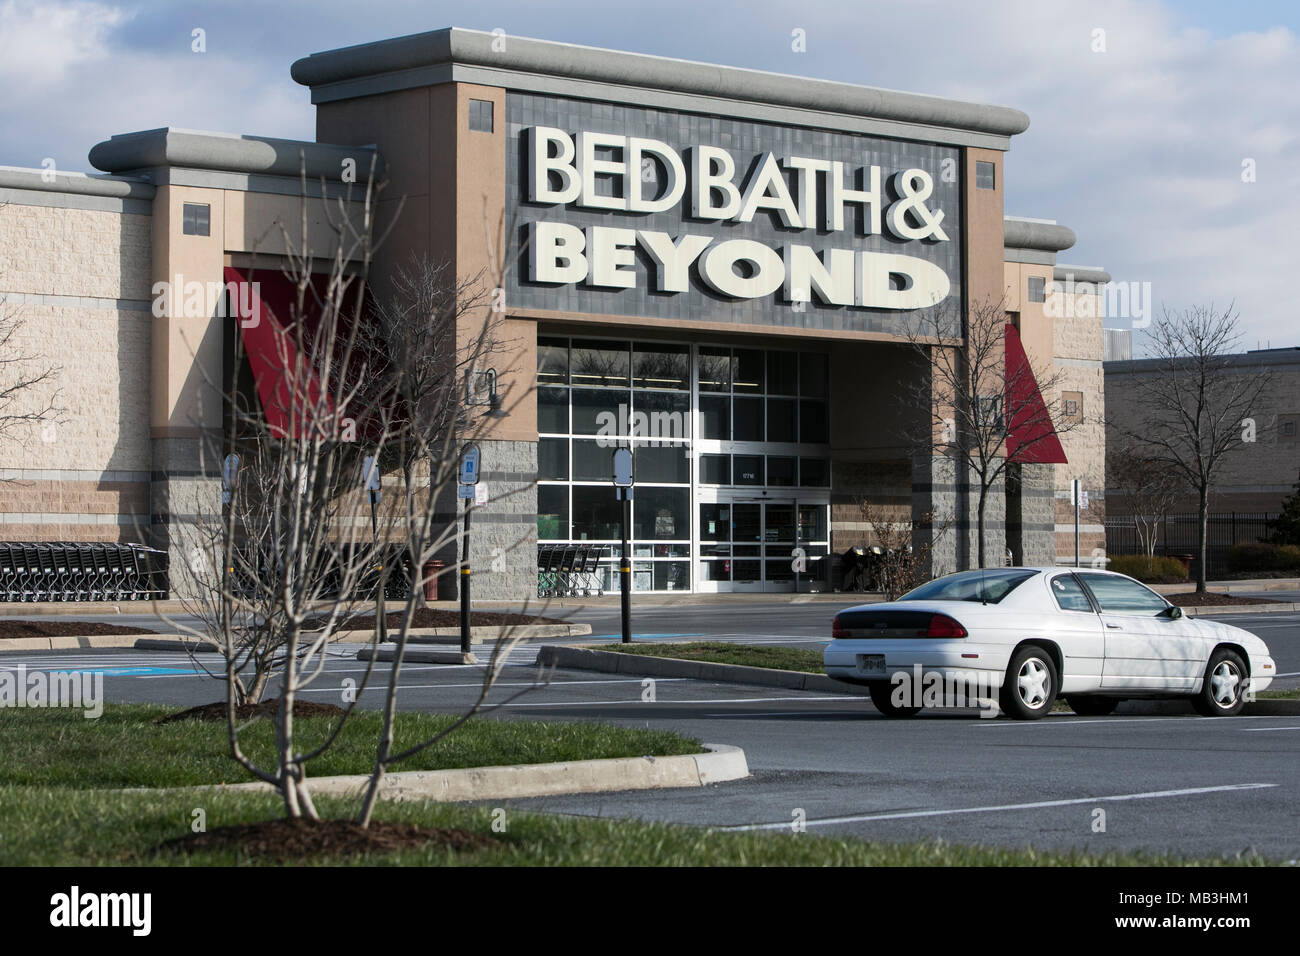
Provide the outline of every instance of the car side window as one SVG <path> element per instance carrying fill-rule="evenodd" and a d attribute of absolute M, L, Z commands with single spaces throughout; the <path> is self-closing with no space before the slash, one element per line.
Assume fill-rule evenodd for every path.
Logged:
<path fill-rule="evenodd" d="M 1155 614 L 1164 610 L 1168 604 L 1159 595 L 1137 582 L 1127 578 L 1110 575 L 1084 573 L 1079 575 L 1091 592 L 1103 612 L 1136 614 L 1141 613 Z"/>
<path fill-rule="evenodd" d="M 1062 610 L 1092 612 L 1093 608 L 1087 596 L 1079 582 L 1070 574 L 1061 574 L 1052 579 L 1051 584 L 1052 592 L 1058 605 Z"/>

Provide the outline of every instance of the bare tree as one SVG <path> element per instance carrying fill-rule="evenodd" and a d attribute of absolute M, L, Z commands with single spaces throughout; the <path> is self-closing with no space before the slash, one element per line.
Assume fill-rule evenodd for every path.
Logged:
<path fill-rule="evenodd" d="M 1198 498 L 1198 552 L 1197 593 L 1206 591 L 1209 499 L 1225 460 L 1245 446 L 1244 434 L 1259 408 L 1261 395 L 1269 382 L 1268 370 L 1262 364 L 1245 366 L 1230 359 L 1239 342 L 1238 315 L 1231 306 L 1219 312 L 1212 304 L 1175 312 L 1165 308 L 1147 333 L 1148 349 L 1157 366 L 1152 372 L 1136 377 L 1129 407 L 1137 412 L 1133 418 L 1112 414 L 1111 423 L 1116 433 L 1143 449 L 1149 460 L 1180 475 Z"/>
<path fill-rule="evenodd" d="M 978 483 L 977 517 L 977 566 L 986 567 L 986 512 L 991 489 L 1004 476 L 1010 464 L 1033 460 L 1044 444 L 1075 426 L 1060 414 L 1059 390 L 1060 376 L 1049 368 L 1034 369 L 1027 364 L 1008 371 L 1006 360 L 1006 333 L 1009 323 L 1003 300 L 988 299 L 972 304 L 963 319 L 951 309 L 935 309 L 912 317 L 905 333 L 914 351 L 930 366 L 930 375 L 908 388 L 916 407 L 927 410 L 920 432 L 908 436 L 915 450 L 937 451 L 953 459 L 959 470 L 973 473 Z M 1008 439 L 1013 432 L 1018 442 L 1013 454 L 1008 454 Z M 953 340 L 960 333 L 960 344 Z"/>
<path fill-rule="evenodd" d="M 1154 556 L 1160 525 L 1172 510 L 1177 500 L 1188 488 L 1182 475 L 1144 453 L 1142 447 L 1129 442 L 1107 448 L 1107 482 L 1109 494 L 1123 493 L 1131 511 L 1130 518 L 1135 529 L 1140 547 L 1148 557 Z"/>
<path fill-rule="evenodd" d="M 931 511 L 920 516 L 919 524 L 932 530 L 928 539 L 919 549 L 913 546 L 913 525 L 911 521 L 897 521 L 889 519 L 883 510 L 865 497 L 859 503 L 864 522 L 869 524 L 881 552 L 874 564 L 878 583 L 888 602 L 894 600 L 922 583 L 922 569 L 927 567 L 930 553 L 952 526 L 951 518 L 936 519 Z"/>
<path fill-rule="evenodd" d="M 343 713 L 322 743 L 305 753 L 295 745 L 294 701 L 324 673 L 328 645 L 388 583 L 394 553 L 406 553 L 414 582 L 426 561 L 458 534 L 437 506 L 455 472 L 463 447 L 483 433 L 487 419 L 463 413 L 458 379 L 496 346 L 499 317 L 489 309 L 472 314 L 483 298 L 445 270 L 421 267 L 398 280 L 393 300 L 371 312 L 365 288 L 374 251 L 375 186 L 368 186 L 362 199 L 350 204 L 339 198 L 325 202 L 329 232 L 325 256 L 312 247 L 305 198 L 300 236 L 284 233 L 283 271 L 296 293 L 288 314 L 272 324 L 277 372 L 261 403 L 244 401 L 237 380 L 222 391 L 227 425 L 214 457 L 234 449 L 239 457 L 224 508 L 200 507 L 195 550 L 183 568 L 199 596 L 192 609 L 205 623 L 195 631 L 221 652 L 229 750 L 248 773 L 278 789 L 288 817 L 317 818 L 307 783 L 307 766 L 337 741 L 374 676 L 381 622 L 390 616 L 374 613 L 368 664 Z M 396 752 L 394 726 L 402 662 L 418 605 L 415 585 L 388 633 L 394 642 L 384 699 L 383 730 L 357 819 L 368 824 L 386 769 L 436 743 L 478 713 L 487 713 L 544 682 L 540 678 L 501 702 L 485 703 L 516 635 L 507 628 L 496 642 L 477 699 L 452 725 L 430 739 Z M 276 750 L 274 763 L 259 764 L 240 748 L 244 704 L 256 702 L 271 686 L 279 690 L 275 708 Z M 375 463 L 399 463 L 405 477 L 372 513 L 363 489 Z"/>

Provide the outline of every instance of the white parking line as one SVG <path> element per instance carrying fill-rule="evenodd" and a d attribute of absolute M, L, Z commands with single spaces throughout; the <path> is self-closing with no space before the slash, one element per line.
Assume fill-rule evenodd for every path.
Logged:
<path fill-rule="evenodd" d="M 1300 725 L 1287 727 L 1252 728 L 1243 728 L 1243 732 L 1264 732 L 1287 731 L 1300 731 Z"/>
<path fill-rule="evenodd" d="M 1273 783 L 1249 783 L 1223 786 L 1112 795 L 1018 804 L 917 811 L 891 812 L 848 816 L 806 821 L 805 826 L 815 826 L 914 818 L 1048 808 L 1098 803 L 1199 795 L 1213 793 L 1275 788 L 1280 785 Z M 751 831 L 787 829 L 791 827 L 790 821 L 776 823 L 714 827 L 718 830 Z"/>

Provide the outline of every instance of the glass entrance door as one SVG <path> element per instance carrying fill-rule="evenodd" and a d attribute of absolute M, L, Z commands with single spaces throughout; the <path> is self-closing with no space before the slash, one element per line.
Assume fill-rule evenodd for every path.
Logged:
<path fill-rule="evenodd" d="M 819 523 L 812 519 L 819 511 L 824 515 L 826 504 L 796 504 L 795 499 L 753 500 L 720 498 L 720 500 L 699 503 L 699 565 L 698 588 L 705 591 L 778 592 L 795 590 L 794 550 L 797 544 L 808 552 L 807 544 L 801 540 L 796 543 L 796 536 Z M 824 528 L 825 520 L 823 516 L 819 524 Z"/>

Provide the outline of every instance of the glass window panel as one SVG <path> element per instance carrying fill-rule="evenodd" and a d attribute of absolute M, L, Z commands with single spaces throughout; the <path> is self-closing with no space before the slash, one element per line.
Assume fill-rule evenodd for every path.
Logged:
<path fill-rule="evenodd" d="M 770 442 L 797 442 L 795 419 L 796 402 L 792 399 L 768 398 L 767 403 L 767 437 Z"/>
<path fill-rule="evenodd" d="M 745 398 L 737 397 L 733 400 L 735 405 L 733 441 L 764 441 L 764 400 L 760 398 Z"/>
<path fill-rule="evenodd" d="M 761 538 L 761 506 L 757 504 L 734 504 L 732 508 L 732 540 L 738 542 L 759 542 Z M 737 554 L 741 553 L 741 549 L 736 549 Z"/>
<path fill-rule="evenodd" d="M 734 460 L 734 483 L 738 485 L 764 485 L 764 460 L 762 455 L 751 456 L 735 455 Z"/>
<path fill-rule="evenodd" d="M 539 432 L 565 434 L 569 433 L 569 392 L 568 388 L 540 387 L 538 391 L 537 405 L 538 427 Z"/>
<path fill-rule="evenodd" d="M 689 439 L 690 397 L 689 392 L 657 392 L 638 390 L 633 393 L 633 413 L 630 423 L 633 437 L 646 437 L 660 440 Z"/>
<path fill-rule="evenodd" d="M 1123 577 L 1082 573 L 1077 576 L 1082 579 L 1097 601 L 1103 612 L 1156 614 L 1164 610 L 1168 605 L 1162 597 L 1141 584 Z"/>
<path fill-rule="evenodd" d="M 634 539 L 643 540 L 690 539 L 690 492 L 688 488 L 659 488 L 637 486 L 633 500 L 633 513 Z"/>
<path fill-rule="evenodd" d="M 1062 610 L 1092 612 L 1092 606 L 1081 585 L 1072 575 L 1062 574 L 1054 578 L 1051 583 L 1051 588 L 1058 605 Z"/>
<path fill-rule="evenodd" d="M 701 396 L 699 400 L 700 406 L 700 421 L 701 437 L 707 439 L 730 440 L 731 436 L 730 421 L 730 398 L 721 396 Z"/>
<path fill-rule="evenodd" d="M 700 530 L 699 535 L 701 541 L 728 541 L 730 537 L 731 506 L 729 504 L 704 503 L 700 504 Z"/>
<path fill-rule="evenodd" d="M 564 480 L 569 478 L 568 459 L 568 440 L 557 438 L 540 438 L 538 448 L 538 478 L 542 480 Z"/>
<path fill-rule="evenodd" d="M 788 582 L 793 580 L 794 576 L 792 559 L 782 559 L 766 561 L 766 579 L 770 582 Z"/>
<path fill-rule="evenodd" d="M 612 486 L 588 486 L 574 485 L 572 489 L 572 539 L 577 540 L 617 540 L 621 538 L 622 503 L 617 500 Z"/>
<path fill-rule="evenodd" d="M 794 536 L 795 506 L 791 504 L 767 504 L 766 509 L 766 542 L 793 542 Z"/>
<path fill-rule="evenodd" d="M 633 346 L 633 387 L 640 388 L 685 390 L 689 388 L 689 346 L 663 345 L 636 342 Z"/>
<path fill-rule="evenodd" d="M 796 459 L 792 457 L 769 456 L 767 460 L 767 484 L 774 486 L 791 486 L 795 485 Z"/>
<path fill-rule="evenodd" d="M 736 557 L 757 557 L 761 555 L 761 546 L 756 544 L 754 545 L 733 545 L 733 552 Z"/>
<path fill-rule="evenodd" d="M 689 483 L 690 479 L 688 449 L 685 444 L 657 444 L 633 443 L 635 478 L 638 485 L 644 482 L 651 483 Z"/>
<path fill-rule="evenodd" d="M 723 485 L 731 484 L 731 466 L 730 455 L 701 455 L 700 460 L 700 484 Z"/>
<path fill-rule="evenodd" d="M 731 581 L 731 562 L 728 558 L 721 560 L 707 560 L 701 562 L 701 573 L 703 581 L 717 582 Z"/>
<path fill-rule="evenodd" d="M 701 391 L 720 392 L 731 391 L 731 369 L 730 350 L 725 349 L 701 347 L 699 351 L 699 387 Z"/>
<path fill-rule="evenodd" d="M 568 346 L 566 340 L 538 338 L 538 385 L 553 384 L 563 385 L 568 384 Z"/>
<path fill-rule="evenodd" d="M 761 569 L 761 562 L 754 560 L 745 560 L 743 561 L 733 561 L 732 569 L 733 581 L 751 583 L 760 581 Z"/>
<path fill-rule="evenodd" d="M 827 541 L 827 507 L 823 505 L 809 505 L 798 507 L 798 537 L 801 542 Z M 825 553 L 823 548 L 820 553 Z"/>
<path fill-rule="evenodd" d="M 539 540 L 566 540 L 568 536 L 569 500 L 569 487 L 565 485 L 538 485 L 538 506 L 537 519 Z"/>
<path fill-rule="evenodd" d="M 828 372 L 828 358 L 825 354 L 811 353 L 800 353 L 800 395 L 807 397 L 823 398 L 827 396 Z"/>
<path fill-rule="evenodd" d="M 758 350 L 736 350 L 734 354 L 734 378 L 733 387 L 735 392 L 763 392 L 765 384 L 765 353 Z"/>
<path fill-rule="evenodd" d="M 800 442 L 812 444 L 823 444 L 828 442 L 828 423 L 827 402 L 821 401 L 801 400 L 799 404 L 800 428 Z"/>
<path fill-rule="evenodd" d="M 767 390 L 769 394 L 792 395 L 797 394 L 798 354 L 791 352 L 778 352 L 774 351 L 767 353 L 768 373 Z"/>
<path fill-rule="evenodd" d="M 573 416 L 573 433 L 589 435 L 620 435 L 630 428 L 630 393 L 626 390 L 598 389 L 585 389 L 573 388 L 572 392 Z"/>
<path fill-rule="evenodd" d="M 822 458 L 800 458 L 800 485 L 804 487 L 829 487 L 827 460 Z"/>
<path fill-rule="evenodd" d="M 629 345 L 625 342 L 608 342 L 597 340 L 573 340 L 571 354 L 571 380 L 574 385 L 585 386 L 627 386 L 629 382 Z"/>
<path fill-rule="evenodd" d="M 652 574 L 653 586 L 655 590 L 689 590 L 689 562 L 683 561 L 657 561 L 652 564 Z"/>
<path fill-rule="evenodd" d="M 578 481 L 612 481 L 612 456 L 618 445 L 613 443 L 606 443 L 603 439 L 595 440 L 586 440 L 574 439 L 573 444 L 573 480 Z M 640 481 L 639 467 L 640 463 L 636 462 L 637 471 L 636 478 Z"/>

